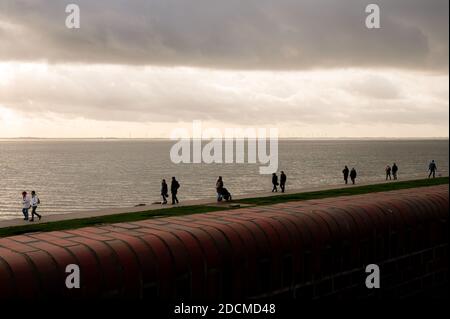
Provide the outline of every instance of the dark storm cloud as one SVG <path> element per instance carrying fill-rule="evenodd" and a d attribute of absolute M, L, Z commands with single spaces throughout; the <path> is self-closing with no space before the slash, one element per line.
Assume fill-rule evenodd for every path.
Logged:
<path fill-rule="evenodd" d="M 13 60 L 28 61 L 43 60 L 55 63 L 71 62 L 124 64 L 175 65 L 217 68 L 248 69 L 297 69 L 344 67 L 387 67 L 425 69 L 447 72 L 448 62 L 448 0 L 386 0 L 374 1 L 381 6 L 381 30 L 370 30 L 365 27 L 365 6 L 373 1 L 349 0 L 340 1 L 294 0 L 137 0 L 133 1 L 117 0 L 82 0 L 62 1 L 40 0 L 0 0 L 0 61 Z M 65 6 L 69 3 L 79 4 L 81 8 L 81 30 L 70 30 L 65 27 Z"/>

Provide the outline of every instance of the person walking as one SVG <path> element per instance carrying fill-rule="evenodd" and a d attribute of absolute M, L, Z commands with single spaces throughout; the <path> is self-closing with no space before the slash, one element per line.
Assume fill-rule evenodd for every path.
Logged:
<path fill-rule="evenodd" d="M 29 197 L 26 191 L 25 191 L 23 192 L 22 193 L 22 212 L 24 216 L 24 220 L 29 220 L 29 210 L 31 206 L 31 202 Z"/>
<path fill-rule="evenodd" d="M 396 163 L 394 163 L 392 167 L 392 171 L 393 179 L 396 180 L 397 180 L 397 174 L 399 169 Z"/>
<path fill-rule="evenodd" d="M 278 190 L 277 186 L 279 185 L 278 180 L 278 175 L 277 177 L 276 173 L 273 173 L 272 177 L 272 181 L 273 187 L 272 192 L 278 192 Z"/>
<path fill-rule="evenodd" d="M 34 220 L 34 216 L 36 215 L 40 221 L 42 217 L 41 215 L 37 213 L 37 209 L 39 204 L 40 204 L 40 200 L 35 191 L 32 191 L 31 194 L 31 204 L 32 212 L 30 222 L 33 222 Z"/>
<path fill-rule="evenodd" d="M 180 184 L 179 183 L 174 176 L 173 178 L 172 176 L 171 186 L 172 204 L 173 206 L 176 202 L 177 205 L 179 202 L 179 201 L 177 197 L 178 189 L 180 188 Z"/>
<path fill-rule="evenodd" d="M 388 164 L 385 169 L 386 176 L 386 180 L 392 180 L 391 173 L 392 170 L 390 166 Z"/>
<path fill-rule="evenodd" d="M 285 191 L 285 187 L 287 179 L 287 177 L 285 173 L 283 172 L 285 171 L 281 171 L 280 180 L 280 184 L 281 192 L 284 193 Z"/>
<path fill-rule="evenodd" d="M 217 181 L 216 182 L 217 202 L 218 200 L 218 202 L 222 201 L 222 197 L 224 185 L 222 177 L 223 176 L 219 176 Z"/>
<path fill-rule="evenodd" d="M 349 171 L 350 173 L 348 166 L 345 166 L 345 167 L 342 172 L 343 174 L 344 180 L 346 185 L 347 184 L 348 184 Z"/>
<path fill-rule="evenodd" d="M 429 173 L 430 171 L 428 178 L 431 178 L 432 175 L 434 179 L 435 177 L 435 175 L 437 170 L 437 166 L 435 160 L 432 160 L 429 165 Z"/>
<path fill-rule="evenodd" d="M 167 198 L 169 197 L 168 192 L 168 186 L 165 179 L 162 180 L 161 189 L 161 195 L 163 200 L 162 203 L 163 205 L 167 204 Z"/>
<path fill-rule="evenodd" d="M 354 169 L 356 168 L 352 168 L 350 172 L 350 177 L 353 185 L 354 185 L 356 180 L 357 174 L 356 170 Z"/>

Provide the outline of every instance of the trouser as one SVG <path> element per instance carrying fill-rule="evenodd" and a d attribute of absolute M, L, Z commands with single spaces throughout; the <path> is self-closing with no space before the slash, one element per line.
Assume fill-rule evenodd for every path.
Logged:
<path fill-rule="evenodd" d="M 393 176 L 394 180 L 397 180 L 397 173 L 393 173 Z"/>
<path fill-rule="evenodd" d="M 31 220 L 34 220 L 34 215 L 36 215 L 40 220 L 41 216 L 41 215 L 36 212 L 37 208 L 37 206 L 33 206 L 32 209 L 32 213 Z"/>
<path fill-rule="evenodd" d="M 28 208 L 24 208 L 23 207 L 22 212 L 24 216 L 24 219 L 27 220 L 28 220 L 29 216 L 28 212 L 29 210 Z"/>
<path fill-rule="evenodd" d="M 162 198 L 163 198 L 163 202 L 164 204 L 167 203 L 167 194 L 161 194 Z"/>
<path fill-rule="evenodd" d="M 352 184 L 355 184 L 355 178 L 351 178 Z"/>
<path fill-rule="evenodd" d="M 391 179 L 391 175 L 392 174 L 388 173 L 386 175 L 386 180 L 389 180 L 387 179 L 391 180 L 392 178 Z"/>
<path fill-rule="evenodd" d="M 437 171 L 433 170 L 431 171 L 430 172 L 430 173 L 428 177 L 429 179 L 432 175 L 434 179 L 435 177 L 435 172 Z"/>
<path fill-rule="evenodd" d="M 172 193 L 172 204 L 179 203 L 177 196 L 177 193 Z"/>
<path fill-rule="evenodd" d="M 277 192 L 278 191 L 277 186 L 275 183 L 273 186 L 272 192 Z"/>
<path fill-rule="evenodd" d="M 280 187 L 283 194 L 285 191 L 285 184 L 283 183 L 281 185 L 280 183 Z"/>
<path fill-rule="evenodd" d="M 348 176 L 344 176 L 345 185 L 346 184 L 348 184 Z"/>

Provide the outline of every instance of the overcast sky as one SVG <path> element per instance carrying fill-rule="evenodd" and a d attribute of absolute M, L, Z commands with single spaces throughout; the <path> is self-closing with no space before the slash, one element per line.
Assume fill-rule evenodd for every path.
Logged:
<path fill-rule="evenodd" d="M 448 137 L 449 114 L 448 39 L 448 0 L 392 0 L 374 1 L 352 0 L 132 0 L 79 0 L 67 1 L 45 0 L 0 0 L 0 137 L 34 136 L 41 137 L 168 137 L 173 128 L 190 126 L 193 120 L 204 120 L 204 126 L 224 127 L 278 127 L 284 137 Z M 367 29 L 365 7 L 373 1 L 381 7 L 381 29 Z M 65 8 L 68 3 L 77 3 L 81 10 L 81 29 L 67 29 Z"/>

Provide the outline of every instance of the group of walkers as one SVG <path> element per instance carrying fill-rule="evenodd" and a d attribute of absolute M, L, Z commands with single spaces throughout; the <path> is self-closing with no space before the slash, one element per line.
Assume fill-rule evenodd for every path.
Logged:
<path fill-rule="evenodd" d="M 40 221 L 42 216 L 36 212 L 40 204 L 40 200 L 35 191 L 31 191 L 31 198 L 25 190 L 22 194 L 22 212 L 24 216 L 24 220 L 35 221 L 34 217 L 37 216 Z M 228 201 L 232 201 L 232 194 L 225 188 L 222 176 L 219 176 L 216 182 L 217 201 L 220 202 L 223 200 Z M 276 173 L 272 173 L 272 192 L 278 192 L 278 185 L 283 193 L 285 192 L 287 177 L 284 171 L 281 171 L 279 179 Z M 181 184 L 177 181 L 176 177 L 172 177 L 170 189 L 172 205 L 178 204 L 179 202 L 177 195 Z M 349 177 L 353 185 L 356 183 L 357 173 L 355 168 L 350 169 L 346 165 L 342 171 L 345 184 L 348 184 Z M 388 164 L 385 169 L 386 176 L 386 180 L 397 180 L 399 168 L 397 164 L 393 163 L 392 167 Z M 169 192 L 169 186 L 164 178 L 161 184 L 162 205 L 168 204 Z M 428 178 L 436 177 L 437 166 L 435 161 L 433 159 L 429 164 L 428 168 L 429 172 Z M 29 212 L 31 208 L 31 220 L 29 217 Z"/>
<path fill-rule="evenodd" d="M 352 184 L 355 184 L 356 182 L 357 173 L 355 168 L 351 168 L 353 169 L 349 170 L 348 166 L 345 166 L 342 172 L 344 177 L 345 184 L 348 184 L 348 178 L 350 177 Z"/>
<path fill-rule="evenodd" d="M 22 212 L 24 216 L 24 220 L 32 222 L 34 221 L 34 216 L 37 216 L 40 221 L 42 217 L 42 216 L 36 212 L 39 204 L 40 206 L 40 200 L 35 191 L 31 191 L 31 199 L 30 197 L 26 191 L 25 190 L 22 194 Z M 31 208 L 31 219 L 29 219 L 29 211 Z"/>
<path fill-rule="evenodd" d="M 388 164 L 385 169 L 386 176 L 386 180 L 392 180 L 392 176 L 394 180 L 397 180 L 397 174 L 399 169 L 396 163 L 394 163 L 391 168 L 390 164 L 389 166 Z"/>
<path fill-rule="evenodd" d="M 181 185 L 180 184 L 176 179 L 176 177 L 172 177 L 170 188 L 172 203 L 172 205 L 180 203 L 177 197 L 178 189 L 179 189 Z M 165 179 L 162 180 L 161 189 L 161 195 L 163 200 L 162 202 L 163 206 L 169 202 L 167 200 L 169 196 L 168 192 L 169 190 L 168 185 Z"/>
<path fill-rule="evenodd" d="M 392 168 L 389 164 L 385 168 L 386 180 L 397 180 L 398 178 L 398 174 L 399 168 L 397 164 L 393 162 Z M 344 181 L 347 185 L 349 176 L 353 184 L 357 183 L 356 182 L 357 173 L 354 167 L 350 170 L 346 165 L 342 172 L 344 177 Z M 432 178 L 431 177 L 435 178 L 436 176 L 437 166 L 435 160 L 432 160 L 429 164 L 428 170 L 429 172 L 428 178 Z"/>
<path fill-rule="evenodd" d="M 280 178 L 280 182 L 278 182 L 278 177 L 276 173 L 273 173 L 272 178 L 272 186 L 273 184 L 272 192 L 278 192 L 278 186 L 280 186 L 281 192 L 284 193 L 285 191 L 285 187 L 287 179 L 287 177 L 283 170 L 282 172 L 281 170 Z"/>

